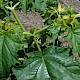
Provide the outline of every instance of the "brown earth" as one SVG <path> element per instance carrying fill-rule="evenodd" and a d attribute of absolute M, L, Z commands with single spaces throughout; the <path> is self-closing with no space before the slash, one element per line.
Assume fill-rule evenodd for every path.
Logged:
<path fill-rule="evenodd" d="M 80 12 L 80 1 L 78 0 L 59 0 L 62 5 L 62 7 L 69 6 L 73 7 L 73 8 L 76 12 Z"/>

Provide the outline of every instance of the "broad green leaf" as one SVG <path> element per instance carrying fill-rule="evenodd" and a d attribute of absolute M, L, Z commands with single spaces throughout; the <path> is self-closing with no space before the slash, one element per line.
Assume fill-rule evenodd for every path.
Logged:
<path fill-rule="evenodd" d="M 3 31 L 5 30 L 0 31 L 0 79 L 9 75 L 9 73 L 10 67 L 16 63 L 18 63 L 17 56 L 17 52 L 23 45 L 24 47 L 24 42 L 25 44 L 23 36 L 22 37 L 21 32 L 20 34 L 18 30 L 16 33 L 16 27 L 13 31 L 11 30 Z M 15 26 L 18 27 L 20 26 Z"/>
<path fill-rule="evenodd" d="M 13 68 L 13 72 L 17 78 L 17 80 L 79 80 L 80 78 L 80 68 L 78 63 L 72 59 L 72 57 L 69 58 L 68 52 L 69 54 L 69 49 L 65 48 L 57 48 L 52 46 L 47 48 L 42 52 L 43 53 L 36 51 L 38 52 L 33 52 L 28 54 L 28 58 L 24 60 L 26 61 L 24 62 L 26 65 L 25 67 L 19 68 Z"/>

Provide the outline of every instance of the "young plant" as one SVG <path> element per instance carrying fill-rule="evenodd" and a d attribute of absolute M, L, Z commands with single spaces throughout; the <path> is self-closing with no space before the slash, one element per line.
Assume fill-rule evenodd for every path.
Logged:
<path fill-rule="evenodd" d="M 80 68 L 79 57 L 75 57 L 76 59 L 73 58 L 73 55 L 70 55 L 71 49 L 73 54 L 78 53 L 79 53 L 79 38 L 80 40 L 79 33 L 80 35 L 79 23 L 77 19 L 76 18 L 80 15 L 75 13 L 73 13 L 71 8 L 65 9 L 67 8 L 62 9 L 60 4 L 59 2 L 58 9 L 56 10 L 51 12 L 51 16 L 54 15 L 56 15 L 57 16 L 53 19 L 51 24 L 47 26 L 42 28 L 43 29 L 37 30 L 34 26 L 28 33 L 24 28 L 24 27 L 20 21 L 15 11 L 15 9 L 19 4 L 19 2 L 12 6 L 12 1 L 11 4 L 10 8 L 9 6 L 5 7 L 10 10 L 13 14 L 18 23 L 14 23 L 7 21 L 0 20 L 0 64 L 1 64 L 0 69 L 0 79 L 4 79 L 4 77 L 10 77 L 6 80 L 10 80 L 11 76 L 9 76 L 10 68 L 12 68 L 11 70 L 15 76 L 17 80 L 79 80 L 80 78 Z M 47 41 L 52 40 L 52 44 L 50 44 L 46 47 L 42 49 L 41 47 L 44 45 L 45 46 L 44 42 L 46 42 L 46 37 L 42 44 L 39 43 L 39 40 L 45 37 L 41 34 L 44 32 L 45 32 L 45 36 L 49 36 L 52 38 Z M 24 56 L 19 58 L 17 54 L 17 51 L 20 51 L 22 48 L 23 47 L 25 54 Z M 29 47 L 33 47 L 37 48 L 35 52 L 35 50 L 30 51 L 26 51 L 28 52 L 27 55 L 25 49 L 28 49 Z M 66 46 L 61 45 L 65 40 L 70 43 L 71 47 L 70 46 L 64 47 Z M 37 47 L 34 46 L 36 45 Z M 29 44 L 30 42 L 30 46 Z M 26 46 L 28 47 L 25 47 Z M 21 53 L 22 55 L 22 52 Z"/>

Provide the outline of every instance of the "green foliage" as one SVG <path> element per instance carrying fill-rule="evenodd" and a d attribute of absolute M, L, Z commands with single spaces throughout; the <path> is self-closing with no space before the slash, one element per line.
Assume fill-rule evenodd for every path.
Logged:
<path fill-rule="evenodd" d="M 80 73 L 79 69 L 80 70 L 79 64 L 78 63 L 74 61 L 72 57 L 69 57 L 68 52 L 69 54 L 69 49 L 61 47 L 60 48 L 58 47 L 51 46 L 47 48 L 42 52 L 37 51 L 37 52 L 28 53 L 28 58 L 26 58 L 24 62 L 25 66 L 24 64 L 25 67 L 19 68 L 13 68 L 13 71 L 17 78 L 17 80 L 22 80 L 20 79 L 27 80 L 79 80 L 80 76 L 80 75 L 77 75 Z"/>
<path fill-rule="evenodd" d="M 59 2 L 58 7 L 57 9 L 52 6 L 53 4 L 57 5 L 56 0 L 34 0 L 36 1 L 30 0 L 20 0 L 22 5 L 22 9 L 26 14 L 28 9 L 29 11 L 29 4 L 30 4 L 33 6 L 30 8 L 34 9 L 33 8 L 37 11 L 38 10 L 43 13 L 43 18 L 45 19 L 44 21 L 47 26 L 44 27 L 38 30 L 38 29 L 34 27 L 30 28 L 32 29 L 28 32 L 27 33 L 23 26 L 16 13 L 15 10 L 16 7 L 19 6 L 19 2 L 14 5 L 13 6 L 11 1 L 10 4 L 10 6 L 6 6 L 6 9 L 10 10 L 13 14 L 16 20 L 15 22 L 11 22 L 11 19 L 5 17 L 4 20 L 0 20 L 0 80 L 7 78 L 7 80 L 11 80 L 12 74 L 11 72 L 13 72 L 17 79 L 18 80 L 79 80 L 80 78 L 80 58 L 78 54 L 80 53 L 80 48 L 79 50 L 80 45 L 80 41 L 79 43 L 80 37 L 79 38 L 80 32 L 80 26 L 79 28 L 80 23 L 78 19 L 79 16 L 80 18 L 80 14 L 77 14 L 71 7 L 63 8 L 61 6 Z M 17 54 L 19 51 L 23 51 L 21 53 Z M 0 3 L 2 4 L 3 2 L 2 0 Z M 9 71 L 10 73 L 11 76 L 9 76 Z M 20 56 L 22 55 L 23 57 Z"/>
<path fill-rule="evenodd" d="M 5 2 L 2 0 L 0 0 L 0 19 L 2 19 L 6 16 L 9 16 L 9 12 L 7 11 L 5 7 L 8 3 L 9 2 Z"/>
<path fill-rule="evenodd" d="M 32 5 L 33 0 L 19 0 L 21 3 L 21 10 L 25 12 L 27 14 L 28 9 L 33 6 Z"/>
<path fill-rule="evenodd" d="M 47 7 L 47 3 L 46 5 L 47 1 L 48 0 L 35 0 L 35 2 L 33 2 L 33 8 L 37 9 L 41 11 L 45 11 Z"/>
<path fill-rule="evenodd" d="M 19 29 L 19 25 L 16 24 L 16 25 L 13 23 L 8 23 L 10 22 L 7 23 L 3 21 L 0 21 L 2 24 L 0 24 L 0 79 L 9 75 L 10 67 L 15 64 L 18 63 L 17 52 L 21 47 L 25 45 L 24 38 L 22 34 L 21 35 L 21 30 Z M 16 33 L 16 30 L 19 30 L 19 32 L 17 31 Z M 20 38 L 21 37 L 23 38 Z"/>
<path fill-rule="evenodd" d="M 42 12 L 43 13 L 44 13 L 48 10 L 50 10 L 48 9 L 52 6 L 56 7 L 57 3 L 57 0 L 35 0 L 35 2 L 33 2 L 33 8 L 38 10 Z"/>
<path fill-rule="evenodd" d="M 78 15 L 74 10 L 73 12 L 73 9 L 69 7 L 65 8 L 61 8 L 61 6 L 59 5 L 57 10 L 53 11 L 52 12 L 53 9 L 47 12 L 51 13 L 50 14 L 47 19 L 49 20 L 49 18 L 51 18 L 52 17 L 54 18 L 50 20 L 52 21 L 50 25 L 48 31 L 49 29 L 49 35 L 51 33 L 52 34 L 51 39 L 53 42 L 54 44 L 56 39 L 58 43 L 59 40 L 58 41 L 59 36 L 63 38 L 61 39 L 64 39 L 64 41 L 65 41 L 69 42 L 68 45 L 69 45 L 70 42 L 70 44 L 70 46 L 67 46 L 68 47 L 72 48 L 72 54 L 76 54 L 79 53 L 80 49 L 79 48 L 79 43 L 80 45 L 79 41 L 79 37 L 80 31 L 79 32 L 80 28 L 79 24 L 80 26 L 80 24 L 77 18 L 79 17 L 79 13 Z M 55 15 L 58 17 L 53 17 L 54 16 Z M 63 40 L 62 41 L 59 42 L 63 42 Z M 65 35 L 63 34 L 66 33 Z M 56 44 L 58 45 L 60 44 Z M 62 35 L 64 36 L 61 36 Z"/>
<path fill-rule="evenodd" d="M 51 39 L 52 42 L 55 43 L 55 41 L 58 37 L 58 34 L 60 30 L 61 25 L 58 25 L 58 24 L 54 22 L 54 23 L 49 26 L 48 31 L 49 29 L 49 35 L 51 33 L 52 34 Z"/>
<path fill-rule="evenodd" d="M 38 9 L 38 11 L 43 13 L 47 11 L 47 8 L 48 10 L 50 6 L 56 6 L 57 2 L 57 0 L 19 0 L 21 3 L 21 8 L 27 15 L 27 11 L 30 9 L 33 11 L 37 11 Z"/>
<path fill-rule="evenodd" d="M 80 52 L 80 40 L 79 42 L 80 38 L 80 29 L 78 29 L 70 31 L 66 37 L 64 38 L 67 40 L 69 40 L 73 48 L 72 49 L 72 53 L 75 54 Z"/>
<path fill-rule="evenodd" d="M 4 2 L 2 1 L 4 0 L 0 0 L 0 3 Z"/>
<path fill-rule="evenodd" d="M 11 80 L 9 76 L 6 80 Z"/>

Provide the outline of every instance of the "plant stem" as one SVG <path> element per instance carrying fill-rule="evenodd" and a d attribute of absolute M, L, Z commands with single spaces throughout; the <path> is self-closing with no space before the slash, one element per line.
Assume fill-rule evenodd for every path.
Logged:
<path fill-rule="evenodd" d="M 36 39 L 34 36 L 34 40 L 39 51 L 42 52 L 37 40 Z"/>
<path fill-rule="evenodd" d="M 43 29 L 38 30 L 35 32 L 33 33 L 35 34 L 39 33 L 43 31 L 49 27 L 47 26 L 45 27 L 41 28 Z"/>
<path fill-rule="evenodd" d="M 26 31 L 19 18 L 16 13 L 15 9 L 19 4 L 21 2 L 16 3 L 12 8 L 12 0 L 11 3 L 11 7 L 7 6 L 4 6 L 11 11 L 18 23 L 23 31 L 26 32 Z"/>
<path fill-rule="evenodd" d="M 14 9 L 12 10 L 11 10 L 14 16 L 18 23 L 21 27 L 21 28 L 25 33 L 26 31 L 20 20 L 17 15 Z"/>

